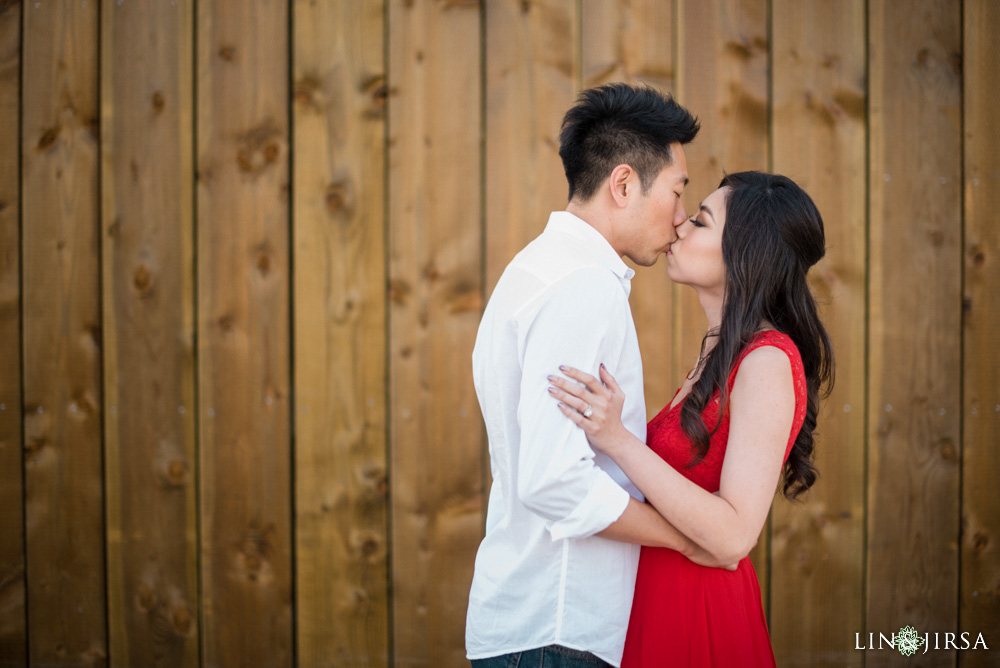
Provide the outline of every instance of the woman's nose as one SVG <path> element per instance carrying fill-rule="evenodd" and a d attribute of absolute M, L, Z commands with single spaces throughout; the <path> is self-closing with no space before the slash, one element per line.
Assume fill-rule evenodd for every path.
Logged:
<path fill-rule="evenodd" d="M 677 222 L 674 225 L 674 233 L 676 238 L 683 238 L 686 233 L 686 230 L 684 224 L 688 219 L 686 217 Z"/>

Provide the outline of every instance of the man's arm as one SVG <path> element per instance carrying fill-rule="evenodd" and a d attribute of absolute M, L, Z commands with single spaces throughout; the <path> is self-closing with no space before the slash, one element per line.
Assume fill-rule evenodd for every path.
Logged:
<path fill-rule="evenodd" d="M 556 372 L 559 364 L 576 364 L 595 369 L 600 361 L 620 355 L 626 332 L 628 302 L 622 287 L 606 269 L 594 267 L 580 270 L 561 279 L 548 290 L 539 303 L 524 308 L 516 322 L 521 373 L 517 413 L 520 439 L 515 466 L 516 496 L 528 510 L 542 517 L 553 540 L 591 536 L 606 528 L 622 514 L 630 498 L 627 492 L 594 463 L 594 453 L 584 432 L 560 413 L 548 393 L 548 376 Z"/>

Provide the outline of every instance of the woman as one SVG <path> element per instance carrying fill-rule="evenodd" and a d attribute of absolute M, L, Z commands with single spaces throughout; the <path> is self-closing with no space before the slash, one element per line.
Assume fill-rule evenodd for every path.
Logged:
<path fill-rule="evenodd" d="M 620 416 L 623 395 L 602 364 L 599 379 L 572 368 L 561 368 L 571 380 L 550 376 L 560 409 L 586 432 L 593 446 L 612 458 L 670 523 L 722 563 L 739 563 L 735 571 L 700 567 L 671 549 L 643 547 L 622 666 L 775 666 L 755 573 L 747 556 L 763 526 L 780 476 L 785 495 L 792 499 L 810 487 L 817 476 L 811 458 L 820 395 L 832 386 L 832 350 L 806 281 L 807 270 L 825 255 L 823 220 L 809 196 L 786 177 L 752 172 L 726 175 L 719 188 L 702 203 L 697 214 L 676 226 L 676 238 L 667 254 L 667 273 L 672 280 L 695 288 L 710 325 L 697 362 L 671 403 L 647 424 L 647 446 L 622 427 Z"/>

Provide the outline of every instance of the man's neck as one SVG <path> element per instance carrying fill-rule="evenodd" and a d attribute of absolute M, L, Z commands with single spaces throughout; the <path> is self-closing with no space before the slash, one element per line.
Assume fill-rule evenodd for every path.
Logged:
<path fill-rule="evenodd" d="M 565 210 L 584 221 L 601 234 L 621 257 L 622 253 L 618 249 L 610 216 L 595 202 L 581 203 L 571 199 Z"/>

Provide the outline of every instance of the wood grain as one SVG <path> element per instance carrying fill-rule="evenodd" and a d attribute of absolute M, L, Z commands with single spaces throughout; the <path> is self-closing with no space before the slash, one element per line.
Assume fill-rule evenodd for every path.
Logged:
<path fill-rule="evenodd" d="M 480 317 L 483 297 L 481 134 L 481 6 L 476 2 L 422 3 L 393 0 L 389 5 L 389 146 L 390 434 L 394 656 L 394 665 L 466 666 L 464 643 L 465 615 L 475 556 L 483 525 L 483 429 L 471 377 L 471 354 Z"/>
<path fill-rule="evenodd" d="M 872 632 L 892 632 L 908 624 L 922 633 L 949 631 L 957 624 L 962 346 L 961 311 L 961 68 L 961 6 L 956 0 L 927 0 L 911 3 L 904 13 L 895 3 L 879 0 L 869 4 L 870 140 L 869 281 L 869 451 L 866 627 Z M 955 654 L 942 652 L 919 657 L 917 665 L 954 665 Z M 866 666 L 890 665 L 895 659 L 887 652 L 871 651 L 866 654 Z"/>
<path fill-rule="evenodd" d="M 582 4 L 582 65 L 584 88 L 616 81 L 648 85 L 665 93 L 676 94 L 674 54 L 676 49 L 673 2 L 613 0 L 584 0 Z M 652 418 L 671 400 L 679 384 L 675 384 L 676 379 L 688 370 L 678 371 L 673 342 L 674 316 L 674 289 L 666 274 L 665 258 L 649 269 L 627 262 L 635 271 L 629 299 L 642 355 L 646 408 L 648 417 Z"/>
<path fill-rule="evenodd" d="M 509 261 L 544 229 L 549 213 L 566 208 L 568 188 L 558 150 L 562 117 L 575 101 L 578 77 L 579 21 L 575 4 L 551 0 L 526 4 L 517 0 L 500 0 L 486 3 L 486 112 L 485 123 L 486 177 L 485 182 L 486 294 L 490 293 Z"/>
<path fill-rule="evenodd" d="M 725 172 L 768 169 L 769 97 L 768 84 L 769 50 L 766 0 L 676 0 L 678 4 L 678 101 L 699 118 L 702 128 L 697 139 L 686 150 L 691 182 L 685 192 L 684 203 L 688 211 L 697 211 L 700 201 L 716 190 Z M 708 322 L 694 292 L 685 286 L 674 286 L 674 371 L 673 388 L 679 387 L 696 363 Z M 769 529 L 766 525 L 751 556 L 760 583 L 765 612 L 768 606 L 769 576 L 768 554 Z"/>
<path fill-rule="evenodd" d="M 0 10 L 0 146 L 11 147 L 0 153 L 0 340 L 3 344 L 0 348 L 0 533 L 4 538 L 0 543 L 0 666 L 20 666 L 27 663 L 27 617 L 25 590 L 24 500 L 24 468 L 22 428 L 21 292 L 19 160 L 19 138 L 21 46 L 21 7 L 16 4 Z"/>
<path fill-rule="evenodd" d="M 193 666 L 198 664 L 198 611 L 194 353 L 193 164 L 193 4 L 187 0 L 177 3 L 104 3 L 102 10 L 102 238 L 104 334 L 105 446 L 110 655 L 113 666 Z"/>
<path fill-rule="evenodd" d="M 22 101 L 23 345 L 25 460 L 25 512 L 27 547 L 29 660 L 33 664 L 107 665 L 102 448 L 101 344 L 99 237 L 98 3 L 63 2 L 25 4 L 23 18 L 23 74 L 25 82 Z"/>
<path fill-rule="evenodd" d="M 304 666 L 389 666 L 389 620 L 386 433 L 385 152 L 385 120 L 384 3 L 342 0 L 328 3 L 297 1 L 294 6 L 294 257 L 296 443 L 295 460 L 298 663 Z"/>
<path fill-rule="evenodd" d="M 997 325 L 1000 321 L 1000 232 L 996 222 L 996 212 L 1000 206 L 1000 132 L 997 125 L 995 82 L 1000 68 L 1000 47 L 995 36 L 1000 23 L 1000 4 L 986 0 L 968 0 L 963 6 L 964 28 L 963 76 L 964 80 L 964 201 L 963 372 L 962 522 L 960 608 L 959 630 L 974 634 L 1000 628 L 1000 552 L 996 546 L 1000 536 L 1000 519 L 995 482 L 1000 471 L 1000 453 L 997 448 L 997 438 L 1000 433 L 1000 355 L 997 350 Z M 961 652 L 960 666 L 986 666 L 996 662 L 992 644 L 989 652 Z"/>
<path fill-rule="evenodd" d="M 278 0 L 239 4 L 220 0 L 197 3 L 197 289 L 202 615 L 202 663 L 207 666 L 290 665 L 293 656 L 291 508 L 289 234 L 288 5 Z"/>
<path fill-rule="evenodd" d="M 773 171 L 791 177 L 812 196 L 824 219 L 828 256 L 810 271 L 810 284 L 835 349 L 836 377 L 835 391 L 822 407 L 816 434 L 815 460 L 820 480 L 798 504 L 776 500 L 772 512 L 770 631 L 777 661 L 780 666 L 861 666 L 863 653 L 843 651 L 855 634 L 863 631 L 864 483 L 865 455 L 866 179 L 866 81 L 865 6 L 863 2 L 774 0 L 771 7 L 773 48 L 772 101 Z"/>

